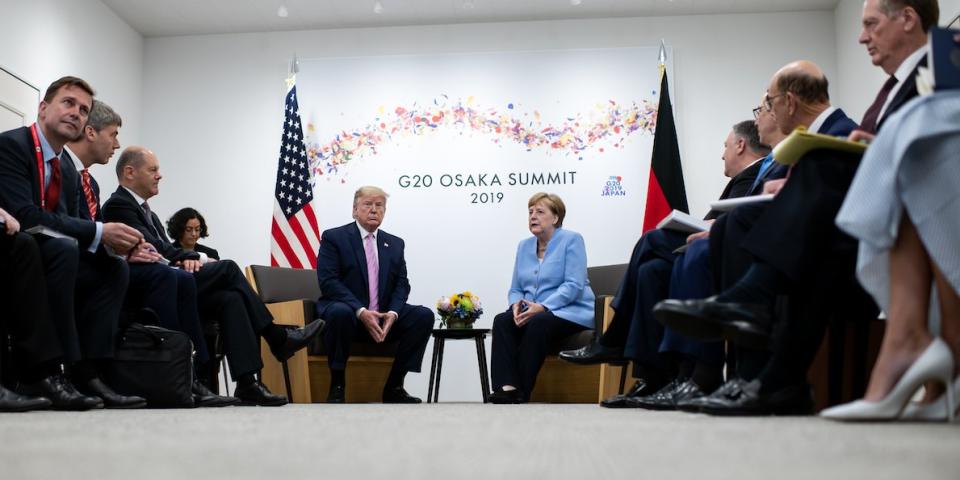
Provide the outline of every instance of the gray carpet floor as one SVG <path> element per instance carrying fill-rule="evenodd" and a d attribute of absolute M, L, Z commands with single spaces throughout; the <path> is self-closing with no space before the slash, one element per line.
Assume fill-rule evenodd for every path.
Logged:
<path fill-rule="evenodd" d="M 698 478 L 721 479 L 960 479 L 960 424 L 838 424 L 814 418 L 718 418 L 680 413 L 604 409 L 594 405 L 538 405 L 500 406 L 466 403 L 411 406 L 357 405 L 292 405 L 281 408 L 232 407 L 223 409 L 104 411 L 81 413 L 39 412 L 0 415 L 0 479 L 269 479 L 439 479 L 450 478 L 595 479 Z"/>

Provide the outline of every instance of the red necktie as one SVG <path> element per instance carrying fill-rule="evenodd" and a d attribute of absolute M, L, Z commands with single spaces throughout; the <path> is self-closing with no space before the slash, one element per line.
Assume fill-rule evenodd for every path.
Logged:
<path fill-rule="evenodd" d="M 82 182 L 82 186 L 86 200 L 91 219 L 96 219 L 97 206 L 98 204 L 92 188 L 88 169 L 81 170 Z"/>
<path fill-rule="evenodd" d="M 58 157 L 53 157 L 50 161 L 51 174 L 49 182 L 44 193 L 45 205 L 46 210 L 52 212 L 56 210 L 59 200 L 62 180 L 61 176 L 60 161 Z"/>
<path fill-rule="evenodd" d="M 876 133 L 880 112 L 886 101 L 892 89 L 898 82 L 894 76 L 890 76 L 879 91 L 875 100 L 865 113 L 860 125 L 860 129 L 869 133 Z"/>

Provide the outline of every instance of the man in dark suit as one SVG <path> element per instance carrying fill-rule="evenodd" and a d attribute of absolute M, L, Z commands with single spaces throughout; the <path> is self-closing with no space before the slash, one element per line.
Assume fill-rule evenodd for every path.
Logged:
<path fill-rule="evenodd" d="M 381 188 L 367 186 L 356 190 L 353 203 L 353 222 L 323 232 L 317 260 L 317 272 L 321 295 L 316 304 L 317 315 L 329 322 L 324 340 L 331 372 L 331 386 L 327 401 L 331 403 L 343 403 L 345 399 L 345 372 L 351 344 L 355 339 L 375 342 L 398 341 L 397 354 L 383 391 L 383 402 L 388 403 L 421 403 L 420 399 L 409 395 L 402 386 L 406 372 L 420 372 L 425 348 L 434 324 L 434 315 L 428 308 L 407 304 L 410 289 L 404 256 L 404 240 L 379 229 L 385 215 L 387 195 Z"/>
<path fill-rule="evenodd" d="M 673 381 L 655 394 L 634 399 L 630 405 L 648 409 L 667 410 L 683 408 L 685 404 L 711 393 L 723 382 L 724 344 L 718 341 L 705 341 L 683 335 L 665 325 L 663 339 L 659 346 L 660 355 L 670 355 L 680 358 L 680 371 Z M 698 239 L 689 243 L 687 249 L 674 264 L 670 278 L 669 299 L 696 299 L 705 298 L 715 293 L 709 243 L 714 239 L 709 230 Z M 759 141 L 774 148 L 785 137 L 777 125 L 772 113 L 762 106 L 753 110 Z M 755 195 L 766 181 L 778 179 L 786 175 L 786 169 L 778 169 L 771 152 L 752 168 L 760 167 L 754 182 L 749 187 L 749 195 Z M 725 221 L 726 214 L 718 217 L 714 225 Z M 737 366 L 732 362 L 727 365 L 729 373 Z"/>
<path fill-rule="evenodd" d="M 605 400 L 600 405 L 611 407 L 632 407 L 636 405 L 629 400 L 655 393 L 677 376 L 677 367 L 683 369 L 683 362 L 659 353 L 659 347 L 663 337 L 663 327 L 652 317 L 652 306 L 667 296 L 671 273 L 677 255 L 673 251 L 688 242 L 693 242 L 703 235 L 689 235 L 676 231 L 656 229 L 644 234 L 637 243 L 623 280 L 613 301 L 615 314 L 610 325 L 597 342 L 583 348 L 561 352 L 560 358 L 578 364 L 591 364 L 628 359 L 634 363 L 634 376 L 645 380 L 625 395 Z M 724 142 L 722 157 L 724 164 L 724 175 L 731 178 L 721 195 L 721 199 L 741 197 L 745 195 L 755 181 L 761 165 L 760 160 L 769 153 L 769 147 L 760 141 L 757 125 L 749 120 L 735 124 Z M 705 219 L 711 221 L 719 216 L 719 212 L 710 211 Z"/>
<path fill-rule="evenodd" d="M 167 238 L 159 218 L 150 208 L 147 201 L 159 193 L 159 182 L 162 177 L 156 155 L 143 147 L 133 146 L 125 149 L 117 162 L 116 171 L 120 185 L 103 207 L 103 217 L 132 226 L 144 236 L 145 241 L 149 243 L 173 265 L 178 266 L 188 274 L 178 274 L 188 282 L 195 282 L 196 303 L 202 310 L 213 303 L 220 308 L 210 308 L 217 317 L 224 332 L 224 347 L 233 377 L 238 381 L 235 396 L 247 405 L 278 406 L 288 403 L 286 397 L 273 394 L 254 376 L 262 367 L 259 351 L 259 337 L 263 337 L 277 360 L 283 361 L 305 346 L 323 328 L 323 321 L 317 320 L 300 329 L 289 329 L 273 324 L 271 314 L 247 282 L 236 263 L 230 260 L 222 260 L 201 265 L 198 253 L 185 251 L 174 246 Z M 192 301 L 181 297 L 180 301 Z"/>
<path fill-rule="evenodd" d="M 703 412 L 723 414 L 808 413 L 813 409 L 805 374 L 818 348 L 829 320 L 837 315 L 866 319 L 876 315 L 876 307 L 857 282 L 855 276 L 857 242 L 837 229 L 834 219 L 859 164 L 859 157 L 851 156 L 814 154 L 805 156 L 791 171 L 791 181 L 785 183 L 768 209 L 758 216 L 743 238 L 742 247 L 752 259 L 739 279 L 715 298 L 697 302 L 675 302 L 662 304 L 664 320 L 670 322 L 670 317 L 689 320 L 703 336 L 724 336 L 740 343 L 769 349 L 771 354 L 754 381 L 734 385 L 700 405 Z M 924 63 L 923 48 L 929 27 L 937 25 L 938 13 L 937 0 L 866 0 L 864 6 L 860 42 L 866 45 L 873 63 L 891 75 L 864 116 L 859 130 L 850 135 L 850 139 L 869 139 L 888 116 L 916 95 L 915 78 L 918 66 Z M 777 295 L 788 295 L 786 314 L 774 319 L 769 309 Z M 776 96 L 779 92 L 771 84 L 770 106 L 781 110 L 787 106 Z"/>
<path fill-rule="evenodd" d="M 29 234 L 19 232 L 19 222 L 0 207 L 0 271 L 5 273 L 0 278 L 0 301 L 5 312 L 0 318 L 0 335 L 12 335 L 14 345 L 10 345 L 12 355 L 6 357 L 6 351 L 0 353 L 0 358 L 17 358 L 15 362 L 18 380 L 33 383 L 49 375 L 59 367 L 62 354 L 54 325 L 50 320 L 42 261 L 37 244 Z M 20 395 L 0 385 L 0 412 L 15 412 L 42 409 L 51 406 L 52 402 L 46 398 Z"/>
<path fill-rule="evenodd" d="M 70 380 L 55 374 L 35 383 L 20 385 L 20 392 L 51 398 L 55 409 L 84 409 L 100 407 L 130 408 L 146 404 L 142 398 L 116 395 L 99 377 L 113 356 L 119 314 L 127 287 L 128 271 L 126 262 L 110 254 L 127 255 L 143 237 L 135 230 L 122 224 L 96 222 L 71 216 L 67 210 L 76 199 L 79 180 L 70 169 L 61 169 L 62 147 L 81 133 L 92 105 L 93 90 L 84 80 L 74 77 L 63 77 L 49 86 L 40 105 L 37 124 L 0 133 L 0 205 L 11 213 L 25 229 L 40 225 L 57 231 L 76 240 L 56 238 L 40 241 L 51 310 L 50 317 L 55 323 Z M 87 396 L 76 392 L 80 388 Z"/>
<path fill-rule="evenodd" d="M 193 392 L 196 406 L 205 407 L 227 406 L 239 403 L 239 399 L 216 395 L 201 380 L 214 366 L 209 365 L 210 358 L 197 311 L 195 286 L 190 274 L 164 265 L 163 258 L 149 242 L 142 242 L 127 259 L 129 270 L 129 285 L 124 306 L 128 311 L 147 308 L 155 313 L 160 326 L 185 333 L 190 337 L 195 349 L 194 363 L 197 373 L 194 377 Z M 123 120 L 111 107 L 95 99 L 81 137 L 65 146 L 64 161 L 69 154 L 71 161 L 65 161 L 60 165 L 64 170 L 71 169 L 74 175 L 80 178 L 81 188 L 77 190 L 78 197 L 72 202 L 75 206 L 68 207 L 68 213 L 89 220 L 102 221 L 99 184 L 88 169 L 95 164 L 106 165 L 119 146 L 118 135 Z"/>

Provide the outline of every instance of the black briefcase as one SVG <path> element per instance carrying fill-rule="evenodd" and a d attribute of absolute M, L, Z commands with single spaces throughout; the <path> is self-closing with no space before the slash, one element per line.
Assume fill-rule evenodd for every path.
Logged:
<path fill-rule="evenodd" d="M 192 394 L 193 372 L 192 362 L 193 348 L 192 342 L 186 334 L 156 326 L 132 323 L 121 333 L 108 378 L 109 385 L 119 393 L 144 397 L 150 407 L 194 407 Z"/>

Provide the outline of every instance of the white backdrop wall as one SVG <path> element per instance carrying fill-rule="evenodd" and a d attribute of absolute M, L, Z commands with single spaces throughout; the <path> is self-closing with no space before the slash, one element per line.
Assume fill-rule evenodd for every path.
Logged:
<path fill-rule="evenodd" d="M 145 40 L 142 138 L 145 145 L 157 152 L 165 178 L 153 207 L 164 217 L 186 204 L 197 207 L 206 215 L 212 233 L 208 242 L 242 265 L 267 263 L 273 190 L 288 63 L 294 52 L 306 60 L 328 57 L 656 46 L 662 37 L 673 50 L 673 98 L 688 195 L 692 211 L 702 215 L 724 187 L 720 157 L 722 143 L 732 124 L 751 117 L 750 110 L 757 105 L 773 71 L 793 59 L 806 58 L 819 63 L 831 78 L 836 77 L 833 12 L 806 12 L 795 13 L 639 18 L 407 27 L 157 38 Z M 447 379 L 441 392 L 444 399 L 477 400 L 475 364 L 469 346 L 455 343 L 447 351 Z M 410 377 L 408 385 L 415 394 L 425 394 L 426 373 Z M 327 215 L 343 219 L 347 212 L 330 212 L 315 204 L 321 223 Z M 392 216 L 418 214 L 391 209 L 383 227 L 390 230 Z M 507 276 L 510 272 L 483 272 L 488 275 Z M 629 250 L 621 252 L 620 261 L 627 261 Z M 488 306 L 498 305 L 497 299 L 488 299 Z M 642 215 L 640 208 L 626 215 Z"/>
<path fill-rule="evenodd" d="M 125 120 L 119 138 L 122 144 L 139 142 L 142 123 L 141 112 L 143 57 L 143 37 L 97 0 L 0 0 L 0 65 L 39 88 L 42 94 L 51 82 L 64 75 L 76 75 L 88 80 L 97 91 L 99 98 L 114 107 Z M 106 193 L 114 190 L 116 182 L 112 167 L 95 166 L 92 171 Z"/>

